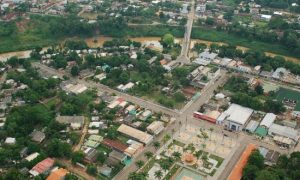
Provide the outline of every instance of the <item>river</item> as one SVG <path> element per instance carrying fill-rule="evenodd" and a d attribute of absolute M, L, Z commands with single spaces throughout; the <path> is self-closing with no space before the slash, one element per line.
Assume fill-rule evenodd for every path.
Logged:
<path fill-rule="evenodd" d="M 98 47 L 102 47 L 105 41 L 111 40 L 113 39 L 112 37 L 98 36 L 96 37 L 90 38 L 86 38 L 85 40 L 89 47 L 94 48 Z M 9 58 L 15 56 L 21 58 L 28 58 L 30 55 L 31 50 L 26 50 L 28 51 L 19 51 L 4 53 L 0 54 L 0 61 L 5 61 Z M 142 43 L 148 41 L 158 41 L 162 38 L 158 37 L 136 37 L 134 38 L 130 38 L 130 40 L 136 41 Z M 197 39 L 192 39 L 191 42 L 191 48 L 193 48 L 194 44 L 197 43 L 203 43 L 207 45 L 209 47 L 210 45 L 214 43 L 220 45 L 226 45 L 226 43 L 220 42 L 214 42 Z M 284 57 L 287 61 L 291 61 L 300 64 L 300 59 L 292 57 L 280 55 L 280 56 Z M 266 55 L 271 57 L 278 56 L 278 54 L 273 53 L 269 52 L 265 52 Z M 249 48 L 241 46 L 237 46 L 237 48 L 242 50 L 245 51 L 249 49 Z M 182 39 L 183 38 L 176 38 L 175 41 L 177 43 L 181 43 Z M 48 49 L 46 47 L 42 49 L 44 50 Z"/>

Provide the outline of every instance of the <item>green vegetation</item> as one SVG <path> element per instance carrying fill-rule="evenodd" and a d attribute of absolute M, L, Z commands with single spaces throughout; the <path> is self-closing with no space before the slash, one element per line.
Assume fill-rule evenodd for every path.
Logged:
<path fill-rule="evenodd" d="M 47 46 L 58 43 L 67 37 L 78 36 L 88 36 L 92 35 L 95 29 L 94 25 L 91 25 L 85 22 L 81 22 L 79 18 L 75 16 L 61 17 L 47 16 L 31 15 L 29 21 L 22 19 L 19 21 L 24 21 L 26 30 L 24 31 L 19 30 L 15 22 L 0 22 L 0 36 L 1 40 L 0 45 L 0 52 L 6 52 L 19 50 L 32 49 L 38 46 L 41 47 Z"/>
<path fill-rule="evenodd" d="M 180 167 L 179 165 L 175 164 L 171 169 L 167 175 L 165 177 L 166 180 L 170 180 L 171 178 L 172 177 L 173 177 Z"/>
<path fill-rule="evenodd" d="M 263 180 L 284 179 L 291 179 L 295 180 L 300 178 L 298 171 L 300 167 L 299 158 L 300 160 L 300 152 L 294 152 L 288 157 L 285 155 L 281 155 L 278 160 L 276 164 L 276 165 L 269 167 L 271 166 L 265 166 L 264 163 L 264 159 L 262 155 L 257 151 L 254 151 L 249 158 L 249 160 L 246 166 L 243 171 L 243 175 L 242 179 L 247 180 Z"/>
<path fill-rule="evenodd" d="M 264 96 L 259 93 L 261 93 L 260 88 L 251 89 L 246 81 L 242 77 L 236 76 L 232 76 L 227 82 L 224 88 L 234 93 L 232 97 L 231 98 L 231 102 L 242 105 L 243 106 L 249 107 L 255 110 L 259 110 L 268 112 L 279 113 L 285 112 L 286 108 L 284 106 L 282 102 L 273 100 L 273 98 L 268 96 Z"/>
<path fill-rule="evenodd" d="M 217 161 L 218 161 L 217 165 L 216 166 L 217 168 L 220 167 L 221 164 L 223 163 L 224 159 L 218 156 L 211 154 L 210 153 L 209 158 L 216 160 Z"/>
<path fill-rule="evenodd" d="M 289 56 L 300 57 L 299 54 L 295 53 L 291 54 L 289 50 L 287 50 L 284 46 L 277 43 L 271 43 L 263 42 L 258 40 L 247 38 L 232 34 L 222 31 L 218 31 L 213 29 L 209 29 L 201 27 L 194 27 L 192 33 L 192 38 L 216 42 L 223 42 L 229 44 L 233 46 L 243 46 L 251 49 L 252 50 L 264 52 L 271 52 L 275 53 Z"/>

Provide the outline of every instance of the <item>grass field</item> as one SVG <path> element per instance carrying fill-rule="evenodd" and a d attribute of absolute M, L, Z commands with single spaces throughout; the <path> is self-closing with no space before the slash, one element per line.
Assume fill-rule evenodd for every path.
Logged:
<path fill-rule="evenodd" d="M 276 99 L 280 101 L 281 101 L 285 98 L 292 99 L 292 100 L 296 100 L 297 102 L 295 109 L 295 110 L 300 111 L 300 92 L 297 91 L 284 88 L 281 88 L 277 91 L 276 95 Z"/>

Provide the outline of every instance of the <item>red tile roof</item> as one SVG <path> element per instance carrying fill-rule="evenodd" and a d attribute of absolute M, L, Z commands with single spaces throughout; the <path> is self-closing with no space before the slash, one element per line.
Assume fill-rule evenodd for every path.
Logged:
<path fill-rule="evenodd" d="M 32 169 L 33 170 L 41 174 L 50 169 L 54 164 L 54 160 L 50 158 L 47 158 L 45 159 L 34 166 Z"/>
<path fill-rule="evenodd" d="M 120 142 L 120 141 L 108 139 L 104 139 L 102 142 L 102 144 L 103 144 L 109 147 L 119 151 L 124 152 L 128 147 L 127 145 Z"/>

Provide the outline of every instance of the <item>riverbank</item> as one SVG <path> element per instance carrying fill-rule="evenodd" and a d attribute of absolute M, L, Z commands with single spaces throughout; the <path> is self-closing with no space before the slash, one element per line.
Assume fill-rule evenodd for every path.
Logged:
<path fill-rule="evenodd" d="M 92 48 L 102 47 L 105 41 L 108 41 L 113 39 L 113 37 L 101 36 L 95 36 L 97 37 L 86 38 L 84 39 L 88 46 Z M 20 58 L 26 58 L 30 56 L 30 54 L 31 50 L 27 50 L 25 51 L 19 51 L 4 53 L 0 54 L 0 61 L 4 61 L 8 58 L 13 57 L 11 56 L 16 56 Z M 201 39 L 192 39 L 191 42 L 191 46 L 190 48 L 192 49 L 195 43 L 201 43 L 205 44 L 209 47 L 212 44 L 224 45 L 228 45 L 228 43 L 224 42 L 217 42 L 209 41 Z M 266 55 L 272 57 L 276 56 L 280 56 L 284 57 L 287 61 L 289 61 L 300 64 L 300 58 L 298 58 L 287 56 L 281 54 L 277 54 L 272 52 L 265 52 Z M 148 41 L 158 41 L 162 38 L 158 37 L 134 37 L 128 39 L 142 43 Z M 248 47 L 242 46 L 237 46 L 237 48 L 242 50 L 245 51 L 249 49 Z M 182 38 L 176 38 L 175 41 L 181 44 Z M 43 48 L 44 50 L 47 48 Z"/>

